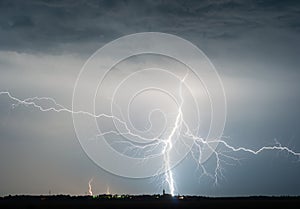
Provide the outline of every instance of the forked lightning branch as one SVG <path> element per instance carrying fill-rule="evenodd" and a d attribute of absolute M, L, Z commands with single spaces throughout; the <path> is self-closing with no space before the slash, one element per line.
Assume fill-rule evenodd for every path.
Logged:
<path fill-rule="evenodd" d="M 162 186 L 168 188 L 168 192 L 173 195 L 177 192 L 175 179 L 172 169 L 189 154 L 194 158 L 203 175 L 211 177 L 217 185 L 219 178 L 223 175 L 222 170 L 224 165 L 232 161 L 240 161 L 237 155 L 241 156 L 245 153 L 256 155 L 268 150 L 284 152 L 300 160 L 300 153 L 276 142 L 273 146 L 264 146 L 254 149 L 231 144 L 222 136 L 226 118 L 226 106 L 225 93 L 221 80 L 212 64 L 202 51 L 189 42 L 176 36 L 160 33 L 139 33 L 123 37 L 105 45 L 89 58 L 83 67 L 74 86 L 72 109 L 60 104 L 54 98 L 42 97 L 16 98 L 12 92 L 6 91 L 0 92 L 0 96 L 9 98 L 13 108 L 22 105 L 43 112 L 59 113 L 63 112 L 72 114 L 76 134 L 83 149 L 94 162 L 106 170 L 120 176 L 135 178 L 140 178 L 163 175 Z M 213 171 L 207 169 L 204 163 L 209 159 L 213 161 L 214 167 Z M 89 182 L 89 193 L 92 194 L 91 185 L 93 178 Z M 110 159 L 108 163 L 103 159 Z"/>

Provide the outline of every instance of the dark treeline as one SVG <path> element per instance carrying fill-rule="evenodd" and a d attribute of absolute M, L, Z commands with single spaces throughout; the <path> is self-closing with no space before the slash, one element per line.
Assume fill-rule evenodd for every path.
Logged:
<path fill-rule="evenodd" d="M 239 197 L 211 197 L 178 195 L 173 197 L 167 194 L 163 195 L 156 194 L 152 195 L 113 195 L 101 194 L 103 195 L 87 196 L 54 195 L 48 195 L 34 196 L 26 195 L 6 196 L 0 198 L 0 208 L 11 208 L 9 209 L 20 208 L 36 209 L 43 208 L 85 208 L 89 209 L 100 208 L 149 208 L 153 209 L 158 208 L 201 208 L 205 209 L 214 208 L 228 208 L 232 209 L 237 208 L 299 208 L 300 204 L 300 197 L 292 196 L 261 196 Z"/>

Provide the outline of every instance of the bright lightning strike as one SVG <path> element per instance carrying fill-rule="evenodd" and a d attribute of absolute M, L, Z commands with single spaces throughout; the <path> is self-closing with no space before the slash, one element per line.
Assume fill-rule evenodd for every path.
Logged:
<path fill-rule="evenodd" d="M 111 187 L 107 186 L 106 193 L 108 196 L 110 193 L 110 188 Z"/>
<path fill-rule="evenodd" d="M 203 172 L 203 174 L 214 179 L 216 184 L 218 183 L 218 176 L 222 175 L 222 163 L 226 163 L 226 159 L 234 160 L 238 161 L 239 159 L 229 155 L 228 152 L 222 152 L 213 148 L 213 144 L 222 144 L 228 151 L 237 152 L 244 152 L 257 155 L 266 150 L 280 151 L 284 151 L 300 159 L 300 153 L 293 150 L 277 142 L 274 146 L 264 146 L 256 150 L 243 147 L 236 147 L 227 143 L 224 139 L 217 139 L 209 141 L 204 140 L 203 138 L 192 133 L 184 119 L 182 109 L 184 101 L 182 89 L 187 73 L 180 81 L 179 90 L 180 102 L 174 124 L 168 136 L 163 139 L 159 138 L 153 138 L 154 144 L 138 145 L 129 142 L 128 143 L 136 148 L 143 149 L 147 151 L 152 150 L 162 145 L 162 152 L 159 154 L 163 154 L 164 158 L 163 168 L 165 175 L 165 181 L 168 185 L 170 194 L 174 196 L 175 190 L 175 183 L 170 164 L 171 159 L 170 152 L 174 143 L 174 138 L 183 137 L 187 137 L 193 140 L 193 144 L 196 151 L 192 151 L 192 156 L 198 163 Z M 128 135 L 139 138 L 143 140 L 149 140 L 137 134 L 133 133 L 124 121 L 117 117 L 112 115 L 102 114 L 96 115 L 89 112 L 81 111 L 74 111 L 63 106 L 57 103 L 55 99 L 48 97 L 32 97 L 23 100 L 13 96 L 9 91 L 2 91 L 0 95 L 7 95 L 13 102 L 12 107 L 16 107 L 18 105 L 22 105 L 34 107 L 43 112 L 53 111 L 58 113 L 63 112 L 74 114 L 81 114 L 96 118 L 109 118 L 113 119 L 125 127 L 125 132 L 121 133 L 113 131 L 102 133 L 101 135 L 111 134 L 120 135 Z M 216 165 L 213 173 L 209 173 L 201 162 L 202 156 L 202 150 L 205 148 L 210 149 L 214 154 L 216 161 Z M 93 178 L 89 182 L 89 194 L 93 195 L 91 182 L 92 184 Z M 48 102 L 48 107 L 41 105 L 40 102 Z M 180 136 L 180 130 L 186 130 Z M 109 186 L 107 192 L 109 194 Z"/>
<path fill-rule="evenodd" d="M 91 178 L 88 183 L 88 191 L 90 196 L 93 196 L 92 186 L 93 178 Z"/>
<path fill-rule="evenodd" d="M 182 86 L 188 74 L 186 74 L 182 80 L 180 82 L 179 89 L 179 93 L 181 101 L 181 102 L 178 108 L 178 111 L 174 126 L 171 132 L 166 141 L 166 144 L 162 152 L 162 153 L 164 156 L 165 173 L 166 177 L 166 181 L 169 187 L 170 193 L 173 197 L 174 195 L 174 189 L 175 191 L 173 175 L 170 165 L 170 153 L 169 153 L 172 148 L 173 144 L 173 138 L 174 136 L 178 131 L 182 125 L 183 121 L 182 112 L 183 99 L 182 94 Z"/>

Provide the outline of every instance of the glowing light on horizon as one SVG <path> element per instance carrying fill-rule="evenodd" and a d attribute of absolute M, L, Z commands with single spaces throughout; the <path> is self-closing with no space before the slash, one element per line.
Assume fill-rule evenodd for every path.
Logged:
<path fill-rule="evenodd" d="M 106 193 L 108 196 L 110 193 L 110 188 L 111 187 L 107 186 Z"/>

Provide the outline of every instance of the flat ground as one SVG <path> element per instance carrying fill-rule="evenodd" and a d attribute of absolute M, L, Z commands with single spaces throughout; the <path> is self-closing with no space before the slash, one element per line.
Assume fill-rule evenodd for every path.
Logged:
<path fill-rule="evenodd" d="M 176 197 L 154 195 L 148 196 L 112 196 L 105 196 L 105 195 L 96 197 L 84 196 L 73 197 L 71 196 L 59 195 L 57 196 L 9 196 L 0 198 L 0 208 L 3 209 L 8 208 L 12 209 L 17 208 L 28 208 L 33 209 L 46 208 L 84 208 L 88 209 L 101 208 L 149 208 L 153 209 L 160 208 L 204 208 L 202 209 L 217 208 L 231 209 L 238 208 L 280 208 L 284 209 L 291 208 L 300 208 L 300 197 L 248 197 L 226 198 L 211 198 L 190 196 Z"/>

